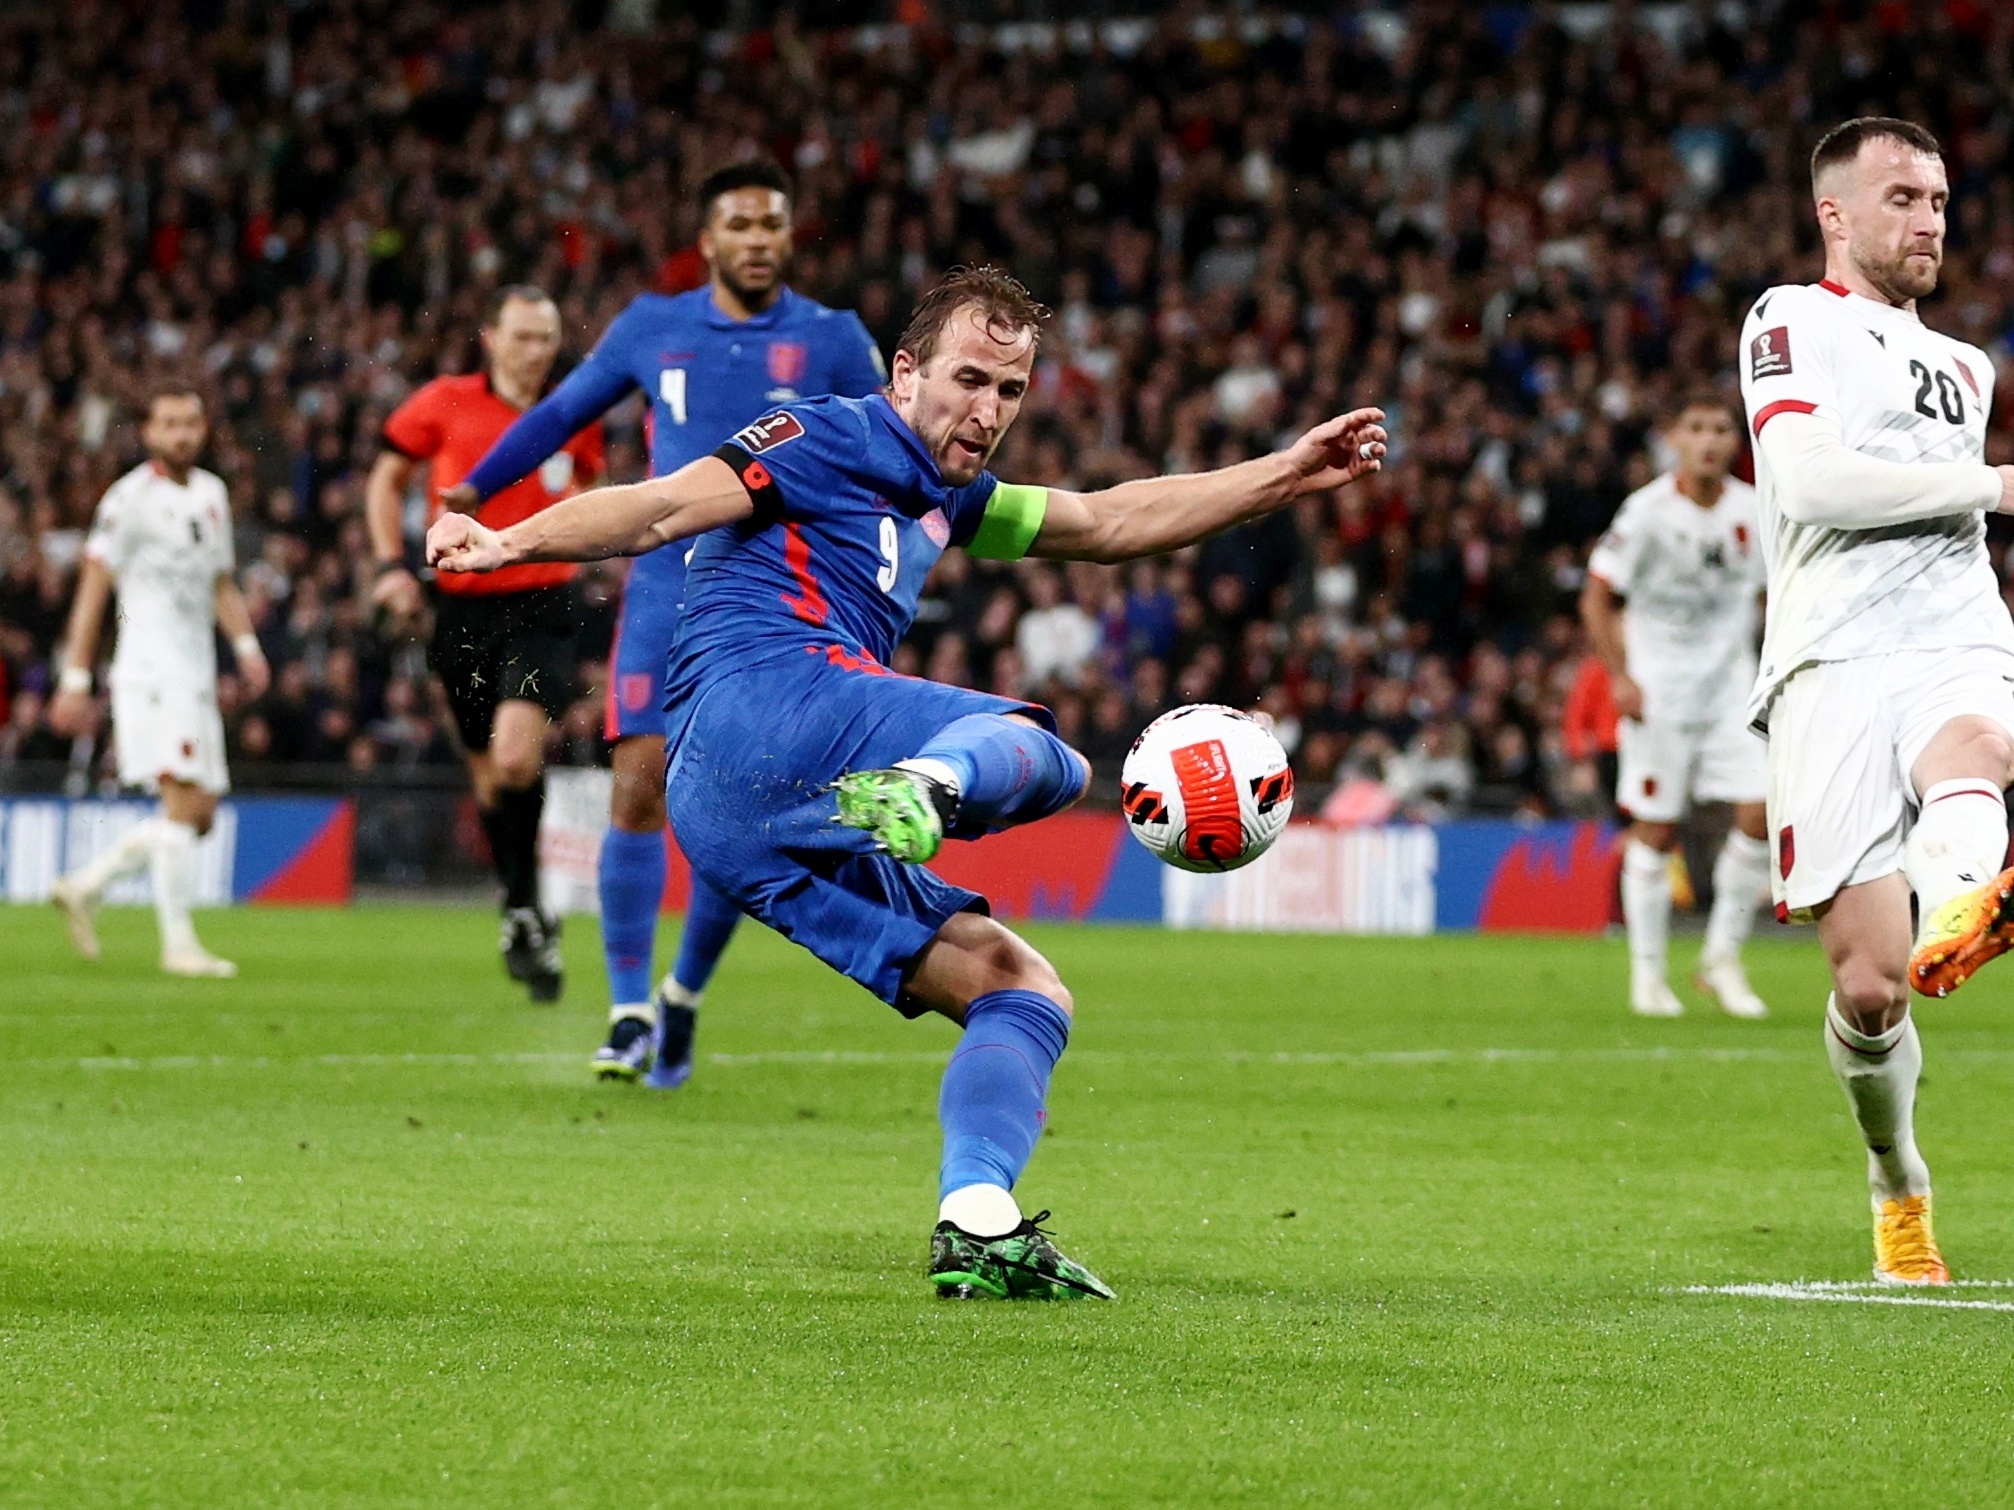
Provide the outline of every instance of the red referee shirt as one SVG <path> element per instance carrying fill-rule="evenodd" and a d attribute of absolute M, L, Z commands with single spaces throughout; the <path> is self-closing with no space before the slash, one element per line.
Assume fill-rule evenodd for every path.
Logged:
<path fill-rule="evenodd" d="M 441 514 L 440 494 L 461 481 L 522 412 L 493 391 L 486 373 L 438 378 L 418 389 L 384 422 L 383 441 L 412 460 L 428 462 L 429 521 Z M 584 428 L 535 472 L 491 498 L 475 514 L 489 528 L 503 529 L 575 493 L 604 470 L 604 445 L 599 421 Z M 492 594 L 523 591 L 566 583 L 577 570 L 571 563 L 539 563 L 509 567 L 488 575 L 442 573 L 434 580 L 438 590 L 455 594 Z"/>

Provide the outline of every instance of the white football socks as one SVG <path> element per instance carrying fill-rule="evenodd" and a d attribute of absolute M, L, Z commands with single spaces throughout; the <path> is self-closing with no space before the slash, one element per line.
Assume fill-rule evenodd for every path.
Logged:
<path fill-rule="evenodd" d="M 957 1189 L 944 1197 L 940 1205 L 940 1220 L 950 1222 L 968 1235 L 979 1238 L 997 1238 L 1014 1231 L 1022 1222 L 1022 1215 L 1011 1193 L 998 1185 L 975 1184 Z"/>
<path fill-rule="evenodd" d="M 689 991 L 677 982 L 673 975 L 667 974 L 660 983 L 659 990 L 669 1005 L 697 1010 L 701 1004 L 704 992 Z M 612 1023 L 632 1018 L 655 1026 L 658 1015 L 656 1001 L 613 1004 L 610 1009 L 610 1019 Z"/>
<path fill-rule="evenodd" d="M 1708 918 L 1701 958 L 1704 964 L 1737 957 L 1752 929 L 1757 908 L 1768 885 L 1771 848 L 1767 840 L 1753 838 L 1736 829 L 1730 831 L 1713 870 L 1714 902 Z"/>
<path fill-rule="evenodd" d="M 1869 1149 L 1869 1185 L 1876 1204 L 1884 1200 L 1930 1193 L 1930 1176 L 1913 1136 L 1913 1103 L 1922 1064 L 1921 1045 L 1912 1016 L 1881 1035 L 1866 1035 L 1848 1023 L 1838 1010 L 1835 999 L 1829 999 L 1825 1027 L 1826 1051 Z"/>
<path fill-rule="evenodd" d="M 154 902 L 164 956 L 198 951 L 201 947 L 193 928 L 192 911 L 197 884 L 197 832 L 192 826 L 162 818 L 151 845 L 151 859 Z"/>
<path fill-rule="evenodd" d="M 146 866 L 153 853 L 158 837 L 169 821 L 165 817 L 154 816 L 135 824 L 119 840 L 72 873 L 69 879 L 94 899 L 102 894 L 113 882 Z"/>
<path fill-rule="evenodd" d="M 2007 812 L 2003 793 L 1994 781 L 1981 778 L 1964 778 L 1935 783 L 1923 793 L 1920 813 L 1905 845 L 1904 870 L 1925 918 L 1955 896 L 1989 881 L 2001 871 L 2008 849 Z"/>
<path fill-rule="evenodd" d="M 1667 855 L 1637 840 L 1631 838 L 1624 848 L 1621 882 L 1622 902 L 1633 972 L 1638 979 L 1666 980 L 1668 939 L 1672 903 Z"/>

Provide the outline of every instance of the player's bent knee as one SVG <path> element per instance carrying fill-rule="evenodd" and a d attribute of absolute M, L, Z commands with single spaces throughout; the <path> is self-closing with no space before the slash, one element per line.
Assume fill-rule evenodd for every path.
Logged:
<path fill-rule="evenodd" d="M 1632 839 L 1660 852 L 1669 852 L 1676 842 L 1676 825 L 1668 823 L 1660 823 L 1638 820 L 1632 824 L 1630 834 Z"/>
<path fill-rule="evenodd" d="M 541 776 L 543 767 L 543 750 L 534 746 L 514 748 L 494 752 L 491 761 L 495 784 L 500 788 L 512 790 L 523 790 L 535 784 Z"/>
<path fill-rule="evenodd" d="M 1882 1031 L 1899 1019 L 1909 1002 L 1908 985 L 1900 973 L 1892 973 L 1869 961 L 1848 960 L 1840 963 L 1834 970 L 1834 1000 L 1841 1014 L 1854 1024 L 1870 1031 Z"/>
<path fill-rule="evenodd" d="M 980 988 L 973 991 L 973 997 L 1001 990 L 1028 990 L 1053 1000 L 1067 1013 L 1074 1014 L 1073 1000 L 1053 966 L 1041 953 L 1005 927 L 996 923 L 989 938 L 980 947 L 975 982 Z"/>

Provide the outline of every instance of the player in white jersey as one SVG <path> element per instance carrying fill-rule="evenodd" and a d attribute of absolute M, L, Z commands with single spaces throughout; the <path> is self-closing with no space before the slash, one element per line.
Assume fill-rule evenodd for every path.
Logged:
<path fill-rule="evenodd" d="M 1811 178 L 1827 265 L 1822 283 L 1774 288 L 1757 300 L 1742 330 L 1742 380 L 1757 461 L 1769 586 L 1765 641 L 1750 711 L 1768 734 L 1774 894 L 1780 918 L 1815 918 L 1834 984 L 1826 1020 L 1826 1047 L 1868 1147 L 1879 1280 L 1942 1285 L 1951 1278 L 1932 1234 L 1930 1177 L 1913 1137 L 1913 1102 L 1922 1060 L 1908 990 L 1944 996 L 2014 938 L 2014 871 L 2003 871 L 2009 842 L 2003 790 L 2014 775 L 2014 631 L 1985 547 L 1984 512 L 2014 512 L 2014 469 L 1982 460 L 1994 373 L 1984 352 L 1925 327 L 1914 306 L 1935 288 L 1941 263 L 1948 181 L 1935 139 L 1909 122 L 1862 118 L 1833 129 L 1813 153 Z M 1923 921 L 1912 947 L 1911 890 Z"/>
<path fill-rule="evenodd" d="M 1680 1016 L 1684 1005 L 1668 983 L 1666 954 L 1671 907 L 1670 856 L 1690 800 L 1733 803 L 1734 823 L 1714 868 L 1714 896 L 1696 981 L 1732 1016 L 1761 1019 L 1768 1011 L 1747 980 L 1739 956 L 1768 883 L 1770 857 L 1764 808 L 1767 774 L 1764 744 L 1748 726 L 1746 703 L 1756 675 L 1757 607 L 1764 580 L 1755 491 L 1727 473 L 1740 445 L 1737 416 L 1727 398 L 1706 390 L 1681 396 L 1665 431 L 1677 465 L 1626 498 L 1590 559 L 1580 609 L 1593 646 L 1610 671 L 1620 723 L 1617 804 L 1631 820 L 1623 861 L 1622 896 L 1631 956 L 1631 1008 L 1641 1016 Z"/>
<path fill-rule="evenodd" d="M 264 693 L 270 674 L 233 575 L 232 520 L 223 480 L 193 464 L 208 439 L 203 399 L 195 389 L 170 384 L 151 394 L 142 434 L 150 459 L 115 482 L 98 505 L 68 626 L 52 722 L 61 733 L 80 734 L 93 723 L 93 672 L 105 607 L 116 590 L 119 628 L 109 675 L 115 753 L 121 783 L 160 794 L 163 812 L 131 829 L 121 841 L 57 883 L 52 897 L 65 914 L 72 941 L 87 960 L 99 955 L 94 916 L 104 889 L 117 877 L 150 865 L 165 971 L 182 976 L 231 977 L 236 967 L 204 950 L 192 925 L 197 841 L 213 824 L 218 799 L 228 788 L 223 732 L 217 704 L 215 637 L 220 625 L 228 636 L 249 697 Z"/>

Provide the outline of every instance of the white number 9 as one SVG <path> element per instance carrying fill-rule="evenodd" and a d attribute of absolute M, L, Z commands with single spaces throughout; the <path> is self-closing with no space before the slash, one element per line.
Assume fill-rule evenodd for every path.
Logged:
<path fill-rule="evenodd" d="M 880 522 L 880 550 L 884 563 L 877 573 L 877 584 L 884 593 L 893 593 L 899 573 L 899 537 L 896 521 L 890 515 L 882 515 Z"/>

